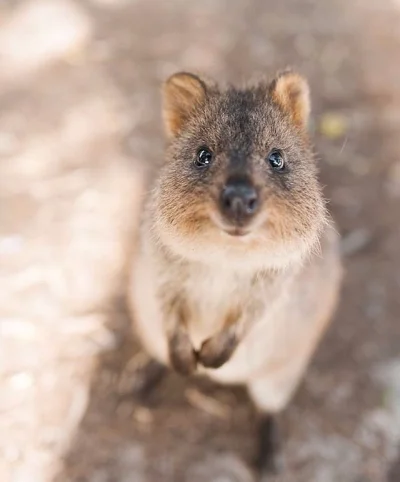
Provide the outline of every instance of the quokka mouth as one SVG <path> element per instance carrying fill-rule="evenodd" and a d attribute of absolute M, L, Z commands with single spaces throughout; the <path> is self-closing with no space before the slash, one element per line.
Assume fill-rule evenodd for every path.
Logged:
<path fill-rule="evenodd" d="M 251 232 L 251 230 L 247 228 L 237 227 L 232 227 L 230 228 L 226 227 L 222 229 L 224 230 L 223 231 L 230 236 L 235 237 L 244 237 L 250 234 Z"/>
<path fill-rule="evenodd" d="M 212 212 L 210 216 L 212 221 L 215 225 L 222 233 L 227 235 L 231 237 L 244 238 L 250 234 L 254 231 L 254 227 L 249 225 L 248 223 L 245 225 L 232 224 L 225 221 L 219 216 L 213 213 Z"/>

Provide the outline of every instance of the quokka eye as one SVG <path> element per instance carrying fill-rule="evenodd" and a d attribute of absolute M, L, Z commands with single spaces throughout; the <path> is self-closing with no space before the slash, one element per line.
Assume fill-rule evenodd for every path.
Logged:
<path fill-rule="evenodd" d="M 204 169 L 209 167 L 212 161 L 213 156 L 210 150 L 206 147 L 201 147 L 197 152 L 196 158 L 195 158 L 194 162 L 195 166 L 199 169 Z"/>
<path fill-rule="evenodd" d="M 285 163 L 284 159 L 283 154 L 280 150 L 276 149 L 273 149 L 269 154 L 267 159 L 272 168 L 276 171 L 281 172 L 285 170 Z"/>

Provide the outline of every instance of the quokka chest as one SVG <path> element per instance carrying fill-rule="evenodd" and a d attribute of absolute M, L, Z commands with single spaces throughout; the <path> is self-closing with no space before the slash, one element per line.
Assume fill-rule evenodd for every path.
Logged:
<path fill-rule="evenodd" d="M 221 330 L 228 315 L 231 310 L 238 306 L 245 306 L 249 303 L 253 303 L 253 299 L 256 295 L 256 290 L 252 283 L 252 277 L 216 269 L 212 270 L 198 269 L 189 274 L 184 283 L 183 289 L 190 308 L 191 315 L 188 321 L 188 327 L 191 338 L 195 348 L 199 348 L 204 340 L 205 340 Z"/>

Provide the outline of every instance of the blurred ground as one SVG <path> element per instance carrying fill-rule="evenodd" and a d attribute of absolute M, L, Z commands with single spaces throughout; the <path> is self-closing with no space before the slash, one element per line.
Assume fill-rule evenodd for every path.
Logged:
<path fill-rule="evenodd" d="M 206 0 L 202 2 L 147 0 L 4 0 L 0 4 L 0 480 L 4 482 L 244 482 L 252 479 L 243 462 L 253 454 L 255 425 L 251 408 L 242 390 L 227 390 L 204 383 L 185 382 L 171 375 L 146 407 L 138 405 L 129 394 L 140 359 L 131 336 L 122 298 L 142 182 L 142 171 L 163 159 L 158 89 L 161 81 L 175 70 L 194 69 L 223 80 L 237 80 L 294 64 L 310 78 L 314 104 L 314 133 L 327 195 L 344 237 L 346 275 L 342 301 L 335 323 L 323 343 L 303 385 L 282 421 L 287 441 L 285 448 L 288 470 L 276 482 L 400 482 L 400 212 L 400 1 L 344 0 Z"/>

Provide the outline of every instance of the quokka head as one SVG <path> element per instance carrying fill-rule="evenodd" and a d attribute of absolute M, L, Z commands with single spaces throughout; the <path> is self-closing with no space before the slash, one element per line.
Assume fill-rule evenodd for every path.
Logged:
<path fill-rule="evenodd" d="M 230 86 L 222 88 L 212 82 L 189 73 L 175 73 L 165 83 L 163 89 L 163 113 L 165 128 L 169 143 L 165 160 L 154 192 L 155 230 L 160 240 L 176 254 L 194 260 L 246 265 L 253 265 L 278 268 L 301 259 L 318 244 L 318 238 L 326 221 L 325 205 L 318 180 L 315 160 L 308 140 L 307 127 L 310 109 L 309 89 L 306 80 L 296 72 L 286 71 L 279 74 L 271 81 L 263 81 L 243 89 Z"/>

